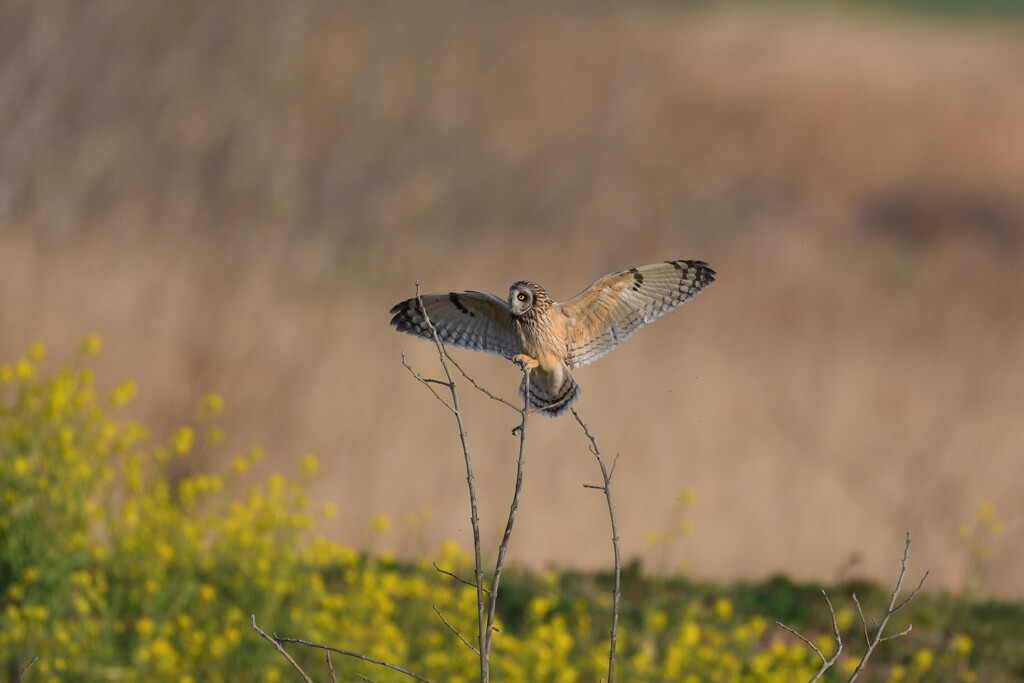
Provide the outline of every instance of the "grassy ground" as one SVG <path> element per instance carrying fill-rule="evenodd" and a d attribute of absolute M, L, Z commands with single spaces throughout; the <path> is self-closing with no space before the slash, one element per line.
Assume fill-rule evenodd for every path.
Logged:
<path fill-rule="evenodd" d="M 309 450 L 322 457 L 315 494 L 338 505 L 339 515 L 321 522 L 334 539 L 364 547 L 373 516 L 424 519 L 388 547 L 405 557 L 467 532 L 456 436 L 440 410 L 398 363 L 401 352 L 428 373 L 432 349 L 387 327 L 387 310 L 420 280 L 427 290 L 484 289 L 502 294 L 515 279 L 534 278 L 562 299 L 609 271 L 670 258 L 704 258 L 721 274 L 709 292 L 580 374 L 582 410 L 607 452 L 622 452 L 616 481 L 625 553 L 665 572 L 686 564 L 697 577 L 729 581 L 783 573 L 797 580 L 833 581 L 853 559 L 860 574 L 883 581 L 891 571 L 891 551 L 909 529 L 935 585 L 958 591 L 972 576 L 959 529 L 988 501 L 1005 523 L 980 590 L 1012 597 L 1023 594 L 1024 520 L 1017 514 L 1024 438 L 1024 322 L 1018 269 L 1024 236 L 1024 90 L 1018 87 L 1024 44 L 1018 24 L 934 22 L 782 6 L 579 3 L 409 5 L 318 2 L 62 4 L 24 1 L 0 4 L 0 353 L 9 358 L 39 338 L 59 357 L 92 329 L 106 338 L 102 377 L 130 376 L 150 389 L 131 410 L 160 436 L 170 434 L 209 390 L 229 395 L 226 452 L 206 462 L 179 463 L 178 477 L 221 466 L 254 441 L 276 455 L 261 471 L 291 468 Z M 582 488 L 596 473 L 577 429 L 564 421 L 533 424 L 517 562 L 593 569 L 607 566 L 601 500 Z M 466 396 L 489 540 L 497 535 L 511 472 L 510 421 L 481 397 Z M 495 358 L 461 355 L 466 367 L 495 391 L 513 396 L 517 370 Z M 685 490 L 697 492 L 686 512 L 693 533 L 667 541 Z"/>

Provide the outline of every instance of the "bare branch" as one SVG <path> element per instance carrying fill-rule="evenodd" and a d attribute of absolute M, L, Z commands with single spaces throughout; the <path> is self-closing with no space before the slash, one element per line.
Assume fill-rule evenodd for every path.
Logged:
<path fill-rule="evenodd" d="M 852 598 L 857 608 L 862 625 L 866 645 L 870 646 L 871 640 L 869 634 L 865 617 L 860 603 L 855 593 L 852 593 Z"/>
<path fill-rule="evenodd" d="M 917 595 L 928 575 L 926 571 L 917 587 L 906 599 L 897 604 L 897 599 L 907 573 L 911 540 L 911 534 L 907 531 L 900 572 L 895 586 L 891 594 L 888 606 L 880 622 L 876 622 L 876 628 L 874 636 L 868 644 L 867 650 L 847 683 L 852 683 L 857 679 L 864 669 L 868 660 L 879 643 L 904 636 L 911 631 L 912 625 L 903 631 L 887 638 L 883 637 L 883 632 L 890 619 L 895 612 L 904 606 Z M 864 623 L 865 634 L 867 637 L 867 627 Z M 861 612 L 862 624 L 863 622 L 863 613 Z"/>
<path fill-rule="evenodd" d="M 871 620 L 875 627 L 874 636 L 870 634 L 866 617 L 856 593 L 851 595 L 858 612 L 867 649 L 847 683 L 852 683 L 859 677 L 879 643 L 899 638 L 911 632 L 912 624 L 900 632 L 891 636 L 883 637 L 883 632 L 893 614 L 914 598 L 921 589 L 928 574 L 927 570 L 915 590 L 901 602 L 897 603 L 897 599 L 907 572 L 911 539 L 908 531 L 906 538 L 900 572 L 890 598 L 888 606 L 880 622 Z M 797 636 L 814 650 L 822 660 L 822 667 L 809 683 L 817 682 L 827 670 L 834 665 L 842 649 L 842 642 L 834 608 L 823 589 L 823 594 L 828 605 L 832 621 L 833 636 L 837 646 L 836 652 L 831 659 L 826 659 L 822 653 L 811 641 L 784 624 L 777 622 L 781 627 Z"/>
<path fill-rule="evenodd" d="M 588 488 L 595 488 L 604 492 L 607 504 L 612 534 L 612 541 L 614 560 L 614 577 L 610 639 L 608 674 L 608 683 L 614 683 L 615 661 L 617 643 L 621 590 L 621 563 L 619 541 L 615 513 L 610 484 L 615 462 L 611 471 L 607 469 L 596 440 L 585 423 L 573 407 L 571 412 L 581 427 L 585 436 L 589 440 L 591 453 L 595 456 L 600 468 L 604 486 L 583 485 Z M 617 454 L 614 462 L 618 460 Z"/>
<path fill-rule="evenodd" d="M 478 637 L 479 649 L 482 654 L 480 659 L 481 683 L 487 683 L 489 679 L 489 663 L 487 658 L 490 639 L 490 625 L 485 614 L 485 603 L 483 581 L 482 551 L 477 498 L 471 457 L 456 384 L 450 370 L 446 350 L 423 304 L 418 279 L 415 285 L 417 303 L 437 349 L 440 363 L 447 379 L 452 399 L 451 409 L 454 414 L 458 428 L 467 476 L 467 483 L 470 501 L 471 523 L 474 547 L 474 573 L 477 595 Z M 496 584 L 490 597 L 492 602 L 496 599 Z"/>
<path fill-rule="evenodd" d="M 252 628 L 263 638 L 274 645 L 275 649 L 283 656 L 302 677 L 306 683 L 313 683 L 312 679 L 308 676 L 289 654 L 281 645 L 278 639 L 269 636 L 257 625 L 256 621 L 255 614 L 251 614 L 251 622 Z"/>
<path fill-rule="evenodd" d="M 831 618 L 834 639 L 836 644 L 836 649 L 831 658 L 826 658 L 819 648 L 810 640 L 798 632 L 781 622 L 775 622 L 781 627 L 796 636 L 804 642 L 818 655 L 822 662 L 821 666 L 817 673 L 810 679 L 809 683 L 814 683 L 820 680 L 827 670 L 831 668 L 837 660 L 842 650 L 843 646 L 839 627 L 838 626 L 836 614 L 833 606 L 825 590 L 822 588 L 822 594 L 827 604 Z"/>
<path fill-rule="evenodd" d="M 898 611 L 915 597 L 921 589 L 931 570 L 926 570 L 917 587 L 913 590 L 909 596 L 893 608 L 893 612 Z"/>
<path fill-rule="evenodd" d="M 409 371 L 417 381 L 421 382 L 433 395 L 441 404 L 454 413 L 454 409 L 438 393 L 430 384 L 439 384 L 451 388 L 451 385 L 440 380 L 424 378 L 409 365 L 406 361 L 404 351 L 401 355 L 402 363 Z"/>
<path fill-rule="evenodd" d="M 816 645 L 809 639 L 791 627 L 780 621 L 776 620 L 776 624 L 780 627 L 789 632 L 801 640 L 806 644 L 821 658 L 823 662 L 827 662 L 827 659 Z M 820 677 L 816 674 L 814 679 L 812 681 Z"/>
<path fill-rule="evenodd" d="M 432 566 L 440 573 L 448 576 L 457 581 L 473 588 L 477 588 L 476 584 L 444 569 L 440 568 L 435 561 Z M 483 592 L 489 595 L 490 591 L 484 587 Z"/>
<path fill-rule="evenodd" d="M 326 657 L 326 661 L 328 668 L 329 673 L 332 683 L 337 683 L 335 672 L 331 658 L 330 651 L 325 652 Z"/>
<path fill-rule="evenodd" d="M 509 407 L 517 412 L 521 412 L 522 409 L 518 406 L 507 400 L 494 394 L 484 387 L 476 382 L 450 355 L 447 359 L 462 375 L 465 379 L 471 383 L 473 387 L 493 400 L 503 404 Z"/>
<path fill-rule="evenodd" d="M 902 631 L 898 633 L 891 636 L 887 636 L 880 639 L 880 642 L 883 642 L 896 639 L 904 636 L 911 632 L 913 628 L 913 624 L 910 624 Z"/>
<path fill-rule="evenodd" d="M 519 446 L 518 451 L 516 480 L 505 529 L 499 548 L 492 577 L 486 621 L 486 629 L 481 640 L 481 649 L 482 683 L 489 681 L 489 659 L 495 620 L 499 585 L 521 495 L 525 460 L 526 427 L 529 415 L 530 383 L 530 368 L 525 368 L 524 373 L 525 381 L 524 404 L 521 414 L 521 421 L 518 427 Z"/>
<path fill-rule="evenodd" d="M 14 683 L 20 683 L 26 674 L 40 658 L 37 656 L 33 656 L 31 659 L 23 668 L 16 679 L 14 679 Z"/>
<path fill-rule="evenodd" d="M 290 643 L 303 645 L 312 648 L 319 649 L 331 652 L 381 666 L 396 672 L 401 673 L 414 679 L 426 683 L 434 683 L 429 679 L 399 666 L 394 665 L 382 660 L 367 656 L 363 654 L 312 642 L 297 638 L 284 637 L 275 635 L 271 639 L 277 643 Z M 363 676 L 359 676 L 365 680 L 371 680 Z M 261 633 L 265 637 L 269 637 L 265 634 Z"/>
<path fill-rule="evenodd" d="M 436 605 L 431 605 L 444 624 L 468 647 L 479 656 L 480 652 L 467 641 L 458 630 L 453 627 L 439 610 Z"/>

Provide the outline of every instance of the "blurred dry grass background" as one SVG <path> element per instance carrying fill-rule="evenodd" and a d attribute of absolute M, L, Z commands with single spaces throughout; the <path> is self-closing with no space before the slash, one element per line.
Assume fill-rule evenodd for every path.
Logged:
<path fill-rule="evenodd" d="M 504 294 L 513 279 L 532 278 L 563 299 L 605 272 L 669 258 L 705 258 L 720 272 L 713 289 L 577 376 L 584 391 L 579 407 L 606 451 L 622 453 L 615 480 L 624 550 L 658 568 L 662 551 L 644 539 L 670 522 L 681 489 L 696 490 L 695 534 L 672 548 L 667 569 L 684 560 L 696 576 L 723 579 L 776 573 L 830 580 L 856 554 L 854 573 L 890 580 L 905 529 L 915 534 L 914 564 L 931 568 L 937 585 L 962 586 L 968 561 L 955 527 L 990 500 L 1006 520 L 984 588 L 1005 595 L 1024 595 L 1024 524 L 1019 493 L 1024 476 L 1024 311 L 1020 273 L 1024 227 L 1024 32 L 1020 25 L 973 24 L 724 4 L 277 2 L 7 2 L 0 3 L 0 354 L 8 360 L 36 338 L 65 355 L 87 331 L 104 335 L 103 378 L 133 376 L 142 388 L 133 415 L 162 433 L 191 416 L 196 399 L 210 390 L 226 395 L 229 445 L 207 468 L 223 467 L 233 448 L 264 444 L 273 469 L 289 468 L 308 450 L 325 462 L 314 493 L 341 509 L 331 531 L 346 542 L 368 543 L 371 517 L 387 513 L 401 527 L 375 543 L 412 555 L 449 536 L 469 545 L 462 462 L 449 418 L 399 364 L 401 350 L 424 373 L 435 359 L 429 345 L 391 331 L 386 310 L 421 281 L 426 291 L 471 288 Z M 602 499 L 580 486 L 595 479 L 596 469 L 574 422 L 532 421 L 525 493 L 511 555 L 519 564 L 606 567 L 610 552 Z M 496 539 L 512 485 L 514 419 L 466 390 L 486 530 Z M 519 371 L 496 357 L 461 353 L 464 366 L 495 390 L 513 397 Z M 424 505 L 434 513 L 414 530 L 401 520 Z"/>

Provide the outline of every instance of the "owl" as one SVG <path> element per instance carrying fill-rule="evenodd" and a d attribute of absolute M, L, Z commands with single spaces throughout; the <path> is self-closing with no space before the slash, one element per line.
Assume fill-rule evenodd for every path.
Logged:
<path fill-rule="evenodd" d="M 647 265 L 603 276 L 567 302 L 555 302 L 541 286 L 525 280 L 511 284 L 507 301 L 486 292 L 469 291 L 422 295 L 421 300 L 440 340 L 445 344 L 499 354 L 529 370 L 520 386 L 520 395 L 526 397 L 526 382 L 530 381 L 529 400 L 531 408 L 553 418 L 567 411 L 581 393 L 571 371 L 600 359 L 641 328 L 693 298 L 715 280 L 715 272 L 703 261 L 679 260 Z M 414 297 L 393 306 L 391 324 L 397 330 L 431 340 L 432 336 L 418 301 Z"/>

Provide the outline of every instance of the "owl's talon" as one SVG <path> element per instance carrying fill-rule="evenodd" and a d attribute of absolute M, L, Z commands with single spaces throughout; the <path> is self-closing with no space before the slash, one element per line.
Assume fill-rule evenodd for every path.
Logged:
<path fill-rule="evenodd" d="M 537 360 L 525 354 L 518 354 L 512 358 L 512 361 L 523 370 L 532 370 L 538 367 L 539 363 Z"/>

